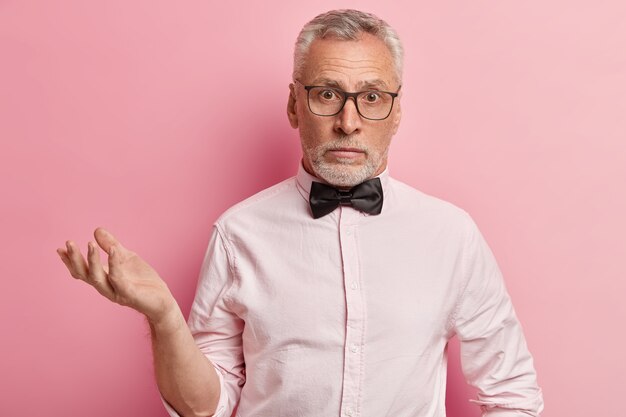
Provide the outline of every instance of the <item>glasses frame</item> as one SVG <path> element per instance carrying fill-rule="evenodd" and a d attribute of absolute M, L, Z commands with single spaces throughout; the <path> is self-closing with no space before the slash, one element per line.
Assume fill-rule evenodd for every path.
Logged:
<path fill-rule="evenodd" d="M 395 99 L 399 94 L 401 86 L 398 88 L 397 92 L 393 92 L 378 90 L 367 90 L 356 92 L 347 92 L 335 87 L 315 85 L 305 85 L 296 79 L 295 81 L 301 84 L 307 92 L 307 104 L 310 111 L 314 114 L 321 117 L 330 117 L 335 116 L 341 112 L 345 106 L 346 103 L 349 98 L 353 99 L 357 112 L 363 119 L 379 121 L 387 119 L 392 112 Z M 368 92 L 388 93 L 392 98 L 391 106 L 387 115 L 382 118 L 372 118 L 364 116 L 359 109 L 357 98 L 359 95 Z M 314 88 L 328 88 L 342 93 L 343 97 L 343 101 L 338 111 L 335 113 L 327 115 L 315 113 L 311 108 L 310 101 L 310 90 Z"/>

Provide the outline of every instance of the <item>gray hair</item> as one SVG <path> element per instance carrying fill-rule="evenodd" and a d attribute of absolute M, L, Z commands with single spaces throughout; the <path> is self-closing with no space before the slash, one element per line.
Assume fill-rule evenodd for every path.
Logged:
<path fill-rule="evenodd" d="M 295 43 L 293 75 L 294 80 L 300 77 L 310 46 L 314 40 L 330 37 L 342 40 L 358 40 L 362 33 L 367 33 L 375 36 L 384 42 L 393 58 L 397 81 L 401 82 L 402 78 L 403 58 L 403 48 L 399 37 L 394 29 L 383 20 L 372 14 L 350 9 L 342 9 L 340 10 L 333 10 L 319 15 L 305 25 L 302 29 Z"/>

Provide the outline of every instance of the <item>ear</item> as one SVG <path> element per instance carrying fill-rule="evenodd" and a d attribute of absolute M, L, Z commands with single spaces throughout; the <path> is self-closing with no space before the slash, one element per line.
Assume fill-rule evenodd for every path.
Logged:
<path fill-rule="evenodd" d="M 290 89 L 289 96 L 287 106 L 287 114 L 290 124 L 294 129 L 298 129 L 298 123 L 297 108 L 295 85 L 292 82 L 289 86 L 289 91 Z"/>
<path fill-rule="evenodd" d="M 400 91 L 398 97 L 396 97 L 394 104 L 394 109 L 392 117 L 393 117 L 392 125 L 392 129 L 393 135 L 395 135 L 398 129 L 401 120 L 402 112 L 401 106 L 400 99 L 402 95 L 402 91 Z"/>

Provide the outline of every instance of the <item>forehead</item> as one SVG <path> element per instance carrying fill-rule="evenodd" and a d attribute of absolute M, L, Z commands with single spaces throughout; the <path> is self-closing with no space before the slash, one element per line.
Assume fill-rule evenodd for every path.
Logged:
<path fill-rule="evenodd" d="M 396 87 L 394 62 L 391 53 L 383 41 L 370 34 L 364 34 L 357 40 L 340 40 L 335 38 L 317 39 L 312 42 L 302 72 L 304 83 L 327 82 L 332 81 L 342 87 L 350 89 L 367 84 L 377 84 L 384 88 L 392 88 Z"/>

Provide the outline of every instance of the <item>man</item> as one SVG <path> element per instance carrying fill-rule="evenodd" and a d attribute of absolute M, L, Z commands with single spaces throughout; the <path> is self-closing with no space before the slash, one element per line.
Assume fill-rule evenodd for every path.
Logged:
<path fill-rule="evenodd" d="M 479 388 L 478 401 L 485 416 L 538 416 L 543 406 L 530 355 L 494 258 L 469 215 L 457 207 L 424 194 L 391 178 L 387 170 L 387 151 L 401 119 L 402 46 L 394 30 L 376 16 L 352 10 L 340 10 L 320 15 L 304 27 L 297 41 L 287 111 L 290 124 L 299 130 L 304 158 L 297 175 L 254 196 L 228 210 L 218 219 L 206 254 L 188 324 L 166 286 L 153 269 L 104 230 L 96 229 L 95 240 L 109 254 L 108 271 L 102 267 L 94 243 L 90 242 L 87 263 L 72 242 L 58 252 L 74 277 L 87 281 L 108 298 L 146 314 L 151 327 L 157 382 L 171 416 L 230 416 L 237 407 L 237 416 L 368 416 L 426 417 L 445 416 L 446 350 L 448 340 L 456 334 L 460 339 L 463 369 L 468 381 Z"/>

